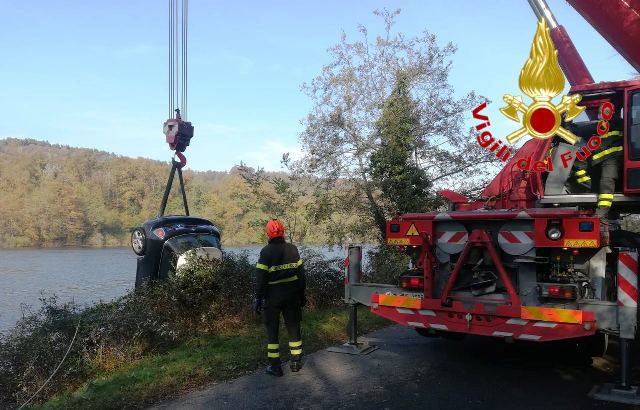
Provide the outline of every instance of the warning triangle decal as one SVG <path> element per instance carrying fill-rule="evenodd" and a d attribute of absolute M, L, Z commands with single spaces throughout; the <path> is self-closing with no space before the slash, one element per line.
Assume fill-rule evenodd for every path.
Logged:
<path fill-rule="evenodd" d="M 406 236 L 419 236 L 419 233 L 415 226 L 415 224 L 411 224 L 411 225 L 406 234 Z"/>

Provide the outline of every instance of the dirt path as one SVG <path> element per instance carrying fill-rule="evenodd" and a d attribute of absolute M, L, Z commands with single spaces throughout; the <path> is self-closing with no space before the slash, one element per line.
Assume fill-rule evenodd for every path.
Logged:
<path fill-rule="evenodd" d="M 462 341 L 424 338 L 408 328 L 393 326 L 370 334 L 366 337 L 381 348 L 366 356 L 352 356 L 321 351 L 306 357 L 304 370 L 293 375 L 285 365 L 285 376 L 278 379 L 265 375 L 262 371 L 191 393 L 174 401 L 162 404 L 156 409 L 305 409 L 309 408 L 352 409 L 545 409 L 621 409 L 627 407 L 590 400 L 586 395 L 594 384 L 609 380 L 611 376 L 596 366 L 581 365 L 569 358 L 566 350 L 551 346 L 508 344 L 495 340 L 472 338 Z"/>

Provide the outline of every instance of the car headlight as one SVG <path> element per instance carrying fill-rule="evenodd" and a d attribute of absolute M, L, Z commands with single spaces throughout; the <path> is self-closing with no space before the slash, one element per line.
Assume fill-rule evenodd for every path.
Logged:
<path fill-rule="evenodd" d="M 556 240 L 560 239 L 562 235 L 562 231 L 556 226 L 551 226 L 553 227 L 548 228 L 546 233 L 548 238 L 551 240 Z"/>
<path fill-rule="evenodd" d="M 131 235 L 131 245 L 133 250 L 135 254 L 141 256 L 145 254 L 146 248 L 146 236 L 145 232 L 143 228 L 135 228 Z"/>

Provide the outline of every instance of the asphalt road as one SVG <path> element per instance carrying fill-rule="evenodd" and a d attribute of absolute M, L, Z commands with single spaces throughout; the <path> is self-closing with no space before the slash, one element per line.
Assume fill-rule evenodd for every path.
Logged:
<path fill-rule="evenodd" d="M 603 359 L 596 359 L 592 365 L 576 359 L 563 346 L 507 344 L 498 340 L 479 338 L 468 338 L 464 341 L 424 338 L 408 328 L 393 326 L 370 334 L 365 337 L 380 348 L 367 356 L 355 356 L 323 351 L 307 356 L 303 370 L 295 375 L 285 366 L 285 377 L 277 378 L 266 375 L 261 371 L 227 382 L 218 384 L 157 407 L 163 409 L 416 409 L 622 409 L 630 407 L 592 400 L 587 395 L 593 384 L 611 380 L 611 365 Z"/>

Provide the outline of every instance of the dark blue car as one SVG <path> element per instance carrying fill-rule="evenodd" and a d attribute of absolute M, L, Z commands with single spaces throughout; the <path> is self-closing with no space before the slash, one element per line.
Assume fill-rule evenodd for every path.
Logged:
<path fill-rule="evenodd" d="M 142 227 L 134 229 L 131 235 L 131 243 L 133 250 L 138 256 L 135 287 L 138 287 L 152 280 L 162 280 L 177 272 L 181 266 L 187 263 L 187 258 L 191 255 L 204 258 L 222 260 L 222 254 L 219 229 L 211 222 L 202 218 L 186 216 L 164 216 L 145 222 Z"/>

